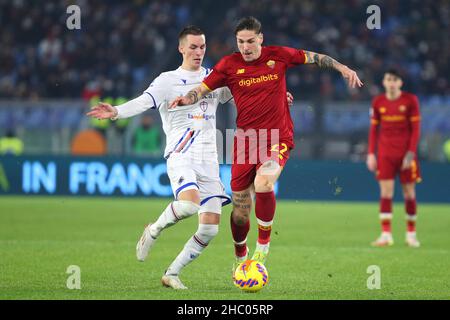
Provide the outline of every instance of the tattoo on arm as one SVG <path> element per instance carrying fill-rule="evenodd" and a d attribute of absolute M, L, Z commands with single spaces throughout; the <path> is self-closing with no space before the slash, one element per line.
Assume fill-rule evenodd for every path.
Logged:
<path fill-rule="evenodd" d="M 305 54 L 307 58 L 307 63 L 315 63 L 314 60 L 312 52 L 309 51 L 305 51 Z"/>
<path fill-rule="evenodd" d="M 334 59 L 326 55 L 315 53 L 316 52 L 305 51 L 307 58 L 308 63 L 315 64 L 322 68 L 328 68 L 337 69 L 337 65 L 342 65 Z"/>
<path fill-rule="evenodd" d="M 192 102 L 192 104 L 194 104 L 198 102 L 199 100 L 198 93 L 195 89 L 190 91 L 186 94 L 186 98 L 187 96 Z"/>
<path fill-rule="evenodd" d="M 334 66 L 336 61 L 330 57 L 326 55 L 324 55 L 320 61 L 319 59 L 319 66 L 325 68 L 334 68 Z"/>

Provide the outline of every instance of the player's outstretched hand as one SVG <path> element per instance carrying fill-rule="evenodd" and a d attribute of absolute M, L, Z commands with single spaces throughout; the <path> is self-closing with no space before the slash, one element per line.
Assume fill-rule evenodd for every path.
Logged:
<path fill-rule="evenodd" d="M 369 170 L 369 171 L 374 172 L 376 171 L 377 167 L 377 162 L 376 158 L 374 154 L 368 154 L 366 163 Z"/>
<path fill-rule="evenodd" d="M 168 108 L 171 109 L 175 108 L 177 106 L 181 106 L 188 105 L 192 104 L 192 103 L 189 98 L 188 98 L 184 96 L 180 96 L 174 99 L 170 104 Z"/>
<path fill-rule="evenodd" d="M 287 92 L 287 101 L 289 106 L 291 107 L 293 105 L 294 99 L 293 95 L 289 92 Z"/>
<path fill-rule="evenodd" d="M 98 105 L 92 107 L 90 113 L 89 111 L 86 115 L 94 118 L 101 119 L 109 119 L 114 117 L 117 116 L 117 109 L 111 105 L 107 103 L 100 102 Z"/>
<path fill-rule="evenodd" d="M 363 85 L 362 81 L 359 78 L 355 71 L 345 66 L 342 70 L 341 73 L 344 79 L 347 81 L 350 88 L 362 87 Z"/>

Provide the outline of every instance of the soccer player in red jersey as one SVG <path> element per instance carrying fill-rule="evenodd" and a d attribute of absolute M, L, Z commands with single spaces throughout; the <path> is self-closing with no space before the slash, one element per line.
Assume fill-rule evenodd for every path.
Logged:
<path fill-rule="evenodd" d="M 393 245 L 393 239 L 391 231 L 392 209 L 392 200 L 394 192 L 394 179 L 399 173 L 404 197 L 407 223 L 406 243 L 411 247 L 420 247 L 416 234 L 416 204 L 415 183 L 422 181 L 416 153 L 420 132 L 420 122 L 419 103 L 416 95 L 402 91 L 402 79 L 398 72 L 392 69 L 385 72 L 383 82 L 385 93 L 374 98 L 372 103 L 367 166 L 369 170 L 376 173 L 376 177 L 379 182 L 381 194 L 380 205 L 380 218 L 382 229 L 381 235 L 372 245 L 380 247 Z M 377 148 L 377 156 L 375 154 Z"/>
<path fill-rule="evenodd" d="M 200 98 L 219 87 L 228 86 L 234 97 L 237 110 L 237 129 L 234 139 L 234 146 L 231 183 L 233 195 L 233 209 L 231 217 L 231 229 L 235 246 L 236 264 L 246 260 L 249 254 L 246 241 L 250 226 L 249 219 L 253 200 L 252 196 L 255 192 L 255 211 L 258 223 L 258 239 L 252 259 L 265 263 L 269 249 L 270 237 L 276 204 L 274 185 L 289 157 L 290 150 L 294 147 L 293 125 L 286 99 L 286 82 L 285 75 L 288 68 L 303 64 L 315 64 L 323 68 L 330 68 L 339 71 L 352 88 L 363 86 L 356 72 L 326 55 L 294 48 L 278 46 L 262 46 L 263 38 L 261 24 L 255 17 L 245 17 L 238 22 L 235 31 L 239 52 L 223 57 L 215 66 L 212 73 L 203 81 L 202 85 L 194 89 L 184 96 L 176 99 L 171 104 L 172 109 L 178 105 L 189 105 L 197 102 Z"/>

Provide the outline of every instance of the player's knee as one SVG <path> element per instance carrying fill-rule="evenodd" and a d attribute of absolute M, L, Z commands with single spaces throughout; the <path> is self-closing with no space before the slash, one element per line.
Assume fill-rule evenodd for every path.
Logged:
<path fill-rule="evenodd" d="M 409 200 L 415 199 L 415 191 L 414 189 L 406 188 L 403 191 L 403 193 L 404 199 Z"/>
<path fill-rule="evenodd" d="M 185 218 L 191 216 L 195 214 L 199 211 L 200 207 L 200 206 L 195 203 L 191 201 L 185 200 L 177 200 L 179 201 L 174 201 L 173 204 L 175 208 L 176 211 L 177 209 L 177 215 L 181 218 Z"/>
<path fill-rule="evenodd" d="M 382 192 L 383 197 L 386 198 L 393 198 L 394 193 L 392 189 L 391 191 L 390 189 L 388 190 L 384 190 L 386 191 Z"/>
<path fill-rule="evenodd" d="M 255 179 L 254 184 L 255 188 L 255 192 L 269 192 L 274 190 L 274 183 L 266 176 L 256 176 Z"/>
<path fill-rule="evenodd" d="M 234 223 L 240 226 L 245 224 L 247 223 L 249 219 L 250 209 L 246 210 L 241 210 L 233 209 L 232 216 Z"/>
<path fill-rule="evenodd" d="M 217 224 L 199 224 L 199 226 L 196 234 L 204 241 L 208 243 L 218 234 L 219 230 L 219 225 Z"/>
<path fill-rule="evenodd" d="M 393 192 L 381 192 L 381 198 L 390 199 L 394 198 L 393 197 Z"/>
<path fill-rule="evenodd" d="M 393 187 L 387 186 L 383 186 L 381 189 L 381 197 L 384 198 L 393 198 L 394 192 L 394 191 Z"/>

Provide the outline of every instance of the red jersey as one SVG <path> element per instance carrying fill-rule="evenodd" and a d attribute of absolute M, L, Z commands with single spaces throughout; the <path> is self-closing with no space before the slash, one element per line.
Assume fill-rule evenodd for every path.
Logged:
<path fill-rule="evenodd" d="M 399 98 L 392 100 L 387 99 L 384 94 L 378 96 L 373 99 L 371 111 L 371 124 L 369 136 L 369 142 L 368 153 L 375 153 L 376 146 L 378 149 L 378 156 L 387 157 L 403 157 L 408 150 L 416 153 L 420 130 L 420 116 L 418 99 L 416 95 L 406 92 L 402 92 Z"/>
<path fill-rule="evenodd" d="M 303 50 L 278 46 L 262 47 L 261 56 L 256 60 L 247 63 L 239 52 L 223 57 L 214 67 L 212 73 L 202 83 L 211 91 L 224 86 L 228 86 L 234 98 L 237 109 L 236 127 L 244 130 L 253 129 L 279 129 L 279 138 L 290 148 L 294 148 L 293 133 L 293 125 L 286 97 L 286 82 L 285 75 L 288 68 L 305 63 L 306 57 Z"/>

